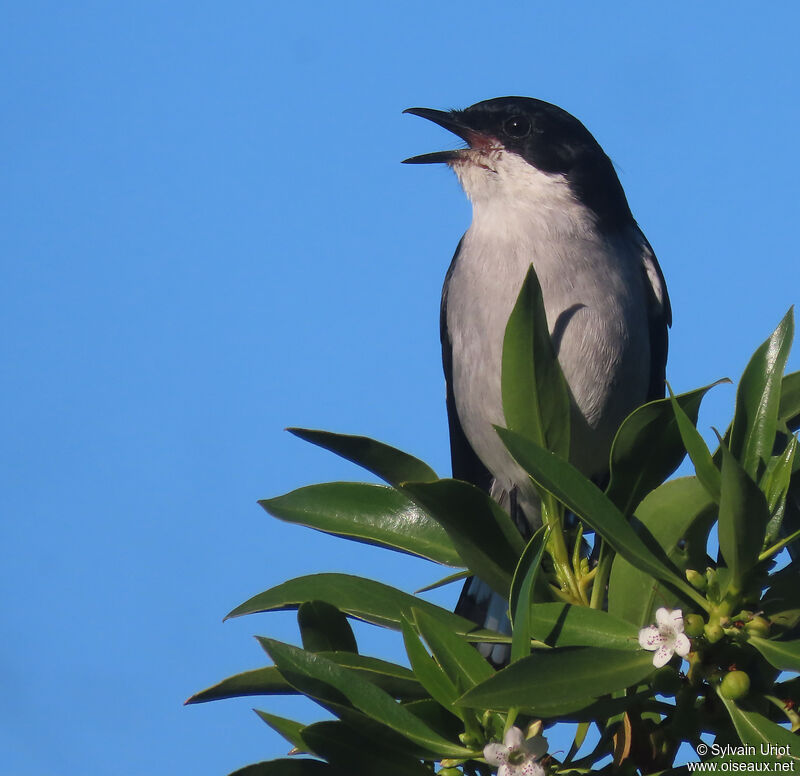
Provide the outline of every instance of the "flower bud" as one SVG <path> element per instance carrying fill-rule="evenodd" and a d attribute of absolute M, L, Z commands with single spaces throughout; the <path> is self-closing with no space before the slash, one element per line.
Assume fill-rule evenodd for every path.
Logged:
<path fill-rule="evenodd" d="M 697 590 L 702 592 L 707 589 L 708 583 L 706 576 L 693 569 L 687 569 L 685 573 L 688 582 Z"/>
<path fill-rule="evenodd" d="M 768 620 L 760 616 L 755 616 L 748 622 L 744 626 L 746 632 L 750 635 L 762 637 L 767 637 L 769 632 L 770 624 Z"/>
<path fill-rule="evenodd" d="M 702 617 L 698 614 L 688 614 L 684 619 L 684 631 L 690 638 L 696 638 L 702 635 L 704 631 L 705 623 Z"/>
<path fill-rule="evenodd" d="M 748 674 L 743 671 L 736 670 L 726 674 L 721 683 L 720 690 L 722 696 L 730 700 L 737 700 L 746 696 L 750 689 L 750 679 Z"/>
<path fill-rule="evenodd" d="M 704 634 L 709 643 L 713 644 L 721 640 L 724 636 L 724 632 L 721 626 L 717 623 L 707 623 L 704 627 Z"/>

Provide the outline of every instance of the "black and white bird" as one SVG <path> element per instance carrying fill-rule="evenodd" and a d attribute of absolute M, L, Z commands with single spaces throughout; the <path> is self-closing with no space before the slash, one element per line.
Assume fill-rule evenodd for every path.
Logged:
<path fill-rule="evenodd" d="M 435 122 L 463 139 L 469 147 L 416 156 L 404 161 L 415 164 L 445 163 L 453 169 L 473 206 L 473 222 L 460 241 L 445 279 L 441 308 L 441 336 L 446 384 L 453 476 L 480 486 L 507 507 L 511 503 L 533 529 L 540 524 L 538 501 L 528 475 L 510 456 L 493 427 L 505 425 L 501 397 L 501 355 L 505 328 L 527 271 L 532 263 L 540 283 L 551 338 L 573 399 L 570 448 L 572 464 L 599 483 L 607 477 L 611 442 L 622 420 L 639 405 L 664 395 L 670 305 L 664 278 L 653 251 L 633 217 L 612 162 L 582 123 L 559 107 L 533 98 L 503 97 L 480 102 L 464 110 L 444 111 L 416 107 L 404 111 Z M 507 604 L 477 580 L 468 580 L 455 611 L 487 627 L 501 628 Z"/>

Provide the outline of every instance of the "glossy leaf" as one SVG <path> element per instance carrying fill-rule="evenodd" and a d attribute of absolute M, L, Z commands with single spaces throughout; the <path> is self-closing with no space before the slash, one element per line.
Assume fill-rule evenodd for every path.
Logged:
<path fill-rule="evenodd" d="M 297 615 L 301 638 L 304 649 L 315 652 L 329 651 L 333 652 L 337 651 L 358 652 L 356 639 L 345 615 L 334 606 L 324 601 L 317 600 L 305 602 L 299 606 Z"/>
<path fill-rule="evenodd" d="M 447 576 L 414 591 L 415 595 L 442 587 L 455 582 L 462 581 L 471 576 L 469 571 L 465 570 Z"/>
<path fill-rule="evenodd" d="M 800 370 L 784 376 L 782 381 L 781 390 L 781 395 L 778 414 L 778 423 L 780 427 L 785 425 L 789 431 L 796 431 L 800 426 Z"/>
<path fill-rule="evenodd" d="M 404 619 L 402 623 L 402 632 L 405 648 L 414 674 L 433 699 L 452 712 L 459 713 L 455 708 L 455 702 L 462 693 L 444 671 L 428 653 L 418 635 L 408 620 Z"/>
<path fill-rule="evenodd" d="M 642 537 L 656 544 L 682 574 L 688 568 L 705 570 L 707 537 L 717 511 L 712 498 L 695 477 L 687 477 L 666 482 L 646 497 L 637 509 L 636 518 Z M 661 585 L 650 576 L 618 555 L 613 563 L 608 592 L 608 610 L 610 614 L 628 621 L 638 628 L 653 623 L 655 609 L 661 606 L 673 607 L 679 599 L 672 590 Z"/>
<path fill-rule="evenodd" d="M 568 388 L 556 356 L 549 332 L 540 286 L 533 267 L 530 266 L 505 330 L 502 359 L 502 404 L 507 427 L 516 431 L 531 439 L 541 446 L 567 458 L 569 453 L 571 400 Z"/>
<path fill-rule="evenodd" d="M 503 596 L 507 596 L 511 580 L 511 573 L 524 547 L 523 539 L 508 514 L 483 491 L 471 484 L 457 480 L 445 479 L 430 483 L 405 483 L 403 487 L 405 492 L 443 527 L 456 551 L 470 570 Z"/>
<path fill-rule="evenodd" d="M 763 493 L 723 443 L 721 447 L 722 455 L 721 489 L 718 530 L 720 551 L 731 574 L 730 584 L 741 592 L 746 576 L 756 564 L 762 547 L 769 517 L 766 500 Z"/>
<path fill-rule="evenodd" d="M 260 505 L 270 514 L 284 521 L 302 525 L 327 533 L 414 555 L 451 566 L 464 565 L 443 528 L 399 491 L 385 486 L 362 483 L 335 482 L 308 486 L 275 498 L 259 501 Z"/>
<path fill-rule="evenodd" d="M 433 469 L 417 458 L 386 444 L 364 436 L 342 434 L 319 430 L 291 427 L 288 431 L 299 438 L 326 449 L 366 469 L 393 486 L 405 481 L 432 481 L 438 478 Z"/>
<path fill-rule="evenodd" d="M 228 776 L 346 776 L 343 772 L 329 765 L 318 760 L 291 758 L 282 758 L 274 760 L 262 762 L 247 766 L 232 773 Z"/>
<path fill-rule="evenodd" d="M 686 453 L 670 398 L 653 401 L 641 406 L 628 416 L 618 430 L 612 445 L 610 465 L 610 480 L 606 493 L 625 515 L 630 515 L 645 496 L 670 476 L 680 464 Z M 701 402 L 706 393 L 718 383 L 713 384 L 676 396 L 677 402 L 691 420 L 692 424 L 696 423 Z"/>
<path fill-rule="evenodd" d="M 542 651 L 513 663 L 464 695 L 459 702 L 468 707 L 501 710 L 517 707 L 525 708 L 538 716 L 543 716 L 539 711 L 555 701 L 566 706 L 572 702 L 585 703 L 586 698 L 595 698 L 639 683 L 653 671 L 652 654 L 640 650 L 636 652 L 592 647 L 575 647 Z"/>
<path fill-rule="evenodd" d="M 370 656 L 359 655 L 351 652 L 321 652 L 322 656 L 346 668 L 353 670 L 362 677 L 394 697 L 403 700 L 413 700 L 425 697 L 425 692 L 412 671 L 403 666 Z"/>
<path fill-rule="evenodd" d="M 770 518 L 766 532 L 766 543 L 771 544 L 779 537 L 785 511 L 787 494 L 790 486 L 794 467 L 798 441 L 796 436 L 792 436 L 781 454 L 771 458 L 761 484 L 761 488 L 765 494 Z"/>
<path fill-rule="evenodd" d="M 720 472 L 713 460 L 711 453 L 702 436 L 696 428 L 696 415 L 694 420 L 689 417 L 668 385 L 670 399 L 682 441 L 694 466 L 697 478 L 717 504 L 720 498 L 721 478 Z"/>
<path fill-rule="evenodd" d="M 740 708 L 735 702 L 726 698 L 718 691 L 719 696 L 726 709 L 743 744 L 754 746 L 759 753 L 761 744 L 783 746 L 789 745 L 792 758 L 800 757 L 800 737 L 792 733 L 758 713 Z M 762 754 L 757 760 L 763 762 L 774 758 Z M 784 757 L 783 762 L 788 762 Z"/>
<path fill-rule="evenodd" d="M 781 670 L 800 672 L 800 640 L 790 641 L 776 641 L 751 636 L 747 641 L 754 646 L 771 665 Z"/>
<path fill-rule="evenodd" d="M 283 678 L 274 666 L 247 671 L 230 677 L 210 687 L 191 696 L 184 704 L 188 705 L 236 697 L 263 695 L 278 695 L 295 694 L 296 690 Z"/>
<path fill-rule="evenodd" d="M 325 573 L 305 576 L 290 580 L 255 596 L 232 611 L 227 617 L 235 617 L 259 612 L 293 610 L 306 601 L 315 600 L 326 601 L 347 614 L 371 623 L 396 630 L 400 630 L 400 620 L 402 615 L 410 616 L 411 607 L 420 608 L 461 634 L 477 631 L 475 624 L 447 610 L 384 584 L 365 578 L 345 574 Z"/>
<path fill-rule="evenodd" d="M 412 612 L 417 629 L 427 643 L 434 657 L 451 681 L 462 693 L 467 689 L 483 681 L 494 674 L 494 670 L 475 648 L 455 634 L 448 628 L 421 610 L 415 608 Z"/>
<path fill-rule="evenodd" d="M 509 608 L 510 618 L 513 624 L 511 654 L 511 662 L 515 661 L 530 654 L 533 634 L 531 619 L 531 606 L 534 588 L 550 533 L 549 526 L 542 526 L 531 538 L 522 555 L 515 571 L 512 582 L 509 600 Z"/>
<path fill-rule="evenodd" d="M 346 770 L 350 773 L 379 773 L 386 776 L 430 776 L 431 771 L 419 761 L 393 746 L 393 742 L 361 734 L 343 722 L 329 720 L 306 726 L 302 731 L 303 739 L 312 751 L 332 764 Z"/>
<path fill-rule="evenodd" d="M 271 639 L 261 638 L 259 640 L 285 678 L 303 692 L 326 701 L 326 693 L 319 695 L 320 685 L 332 688 L 336 695 L 341 695 L 357 710 L 415 743 L 442 757 L 469 757 L 470 751 L 443 738 L 396 702 L 391 696 L 357 675 L 354 671 L 344 668 L 321 656 Z"/>
<path fill-rule="evenodd" d="M 445 738 L 456 739 L 464 730 L 464 724 L 459 718 L 445 709 L 442 705 L 431 699 L 423 699 L 421 700 L 404 703 L 403 707 Z"/>
<path fill-rule="evenodd" d="M 544 488 L 605 539 L 616 552 L 642 571 L 667 582 L 682 590 L 687 590 L 688 585 L 650 551 L 637 535 L 620 510 L 591 482 L 569 463 L 546 451 L 512 431 L 505 429 L 497 429 L 504 443 L 518 463 Z M 690 596 L 694 596 L 694 591 L 689 591 Z"/>
<path fill-rule="evenodd" d="M 374 684 L 400 700 L 418 699 L 425 696 L 425 692 L 410 670 L 404 667 L 376 658 L 360 655 L 350 652 L 321 652 L 323 656 L 355 671 Z M 186 705 L 230 698 L 263 695 L 291 695 L 297 692 L 281 675 L 275 666 L 270 666 L 241 673 L 226 679 L 194 695 L 186 701 Z"/>
<path fill-rule="evenodd" d="M 271 728 L 286 740 L 301 753 L 312 753 L 307 747 L 302 737 L 302 731 L 305 725 L 296 721 L 275 715 L 269 713 L 261 710 L 255 709 L 255 713 Z"/>
<path fill-rule="evenodd" d="M 554 647 L 581 646 L 591 646 L 634 651 L 640 649 L 638 642 L 638 628 L 630 623 L 601 610 L 561 603 L 542 603 L 531 606 L 531 632 L 532 636 Z"/>
<path fill-rule="evenodd" d="M 783 374 L 791 345 L 794 327 L 792 309 L 790 309 L 773 333 L 756 351 L 746 367 L 739 384 L 729 447 L 732 454 L 740 462 L 743 469 L 752 477 L 756 475 L 760 462 L 768 459 L 772 452 L 778 420 Z"/>

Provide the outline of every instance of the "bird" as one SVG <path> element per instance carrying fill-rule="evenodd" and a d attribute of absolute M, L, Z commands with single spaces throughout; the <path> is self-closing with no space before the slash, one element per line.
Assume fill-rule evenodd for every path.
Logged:
<path fill-rule="evenodd" d="M 539 501 L 529 477 L 509 454 L 494 428 L 505 425 L 501 393 L 501 361 L 505 327 L 531 264 L 539 280 L 551 340 L 571 396 L 570 462 L 598 485 L 607 481 L 611 443 L 620 424 L 639 405 L 664 396 L 669 327 L 673 319 L 665 279 L 652 248 L 635 220 L 612 161 L 586 127 L 569 112 L 553 104 L 529 97 L 509 96 L 481 101 L 463 110 L 409 109 L 403 112 L 432 121 L 465 141 L 467 147 L 424 154 L 403 160 L 408 164 L 444 163 L 453 170 L 472 205 L 472 222 L 459 242 L 445 278 L 440 309 L 440 328 L 453 477 L 478 486 L 511 511 L 524 534 L 541 525 Z M 507 602 L 474 576 L 466 581 L 455 612 L 487 628 L 508 630 Z M 497 653 L 485 655 L 495 662 L 504 661 L 498 646 L 480 645 Z"/>

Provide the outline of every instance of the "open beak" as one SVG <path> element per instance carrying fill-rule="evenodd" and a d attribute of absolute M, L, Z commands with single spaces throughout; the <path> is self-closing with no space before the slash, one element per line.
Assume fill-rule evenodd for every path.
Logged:
<path fill-rule="evenodd" d="M 452 132 L 467 142 L 471 141 L 470 138 L 475 132 L 464 124 L 458 111 L 443 111 L 426 108 L 408 108 L 403 113 L 419 116 L 437 124 Z M 402 161 L 403 163 L 412 164 L 449 163 L 461 157 L 467 149 L 454 149 L 456 150 L 434 152 L 411 157 Z"/>

